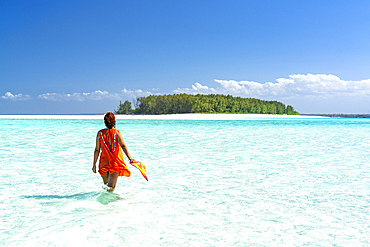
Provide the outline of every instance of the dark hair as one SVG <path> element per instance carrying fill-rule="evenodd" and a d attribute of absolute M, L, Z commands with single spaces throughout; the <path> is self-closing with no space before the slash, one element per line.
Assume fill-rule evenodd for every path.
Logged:
<path fill-rule="evenodd" d="M 108 112 L 104 117 L 104 120 L 106 127 L 110 129 L 115 126 L 116 122 L 115 120 L 115 116 L 112 112 Z"/>

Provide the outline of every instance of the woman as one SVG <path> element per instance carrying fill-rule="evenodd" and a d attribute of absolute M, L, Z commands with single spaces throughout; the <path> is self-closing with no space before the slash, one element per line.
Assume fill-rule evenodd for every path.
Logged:
<path fill-rule="evenodd" d="M 112 112 L 108 112 L 104 117 L 104 121 L 107 128 L 102 130 L 98 131 L 96 139 L 96 145 L 94 153 L 94 158 L 92 170 L 96 174 L 96 163 L 99 156 L 100 150 L 102 151 L 100 156 L 99 165 L 99 174 L 102 176 L 104 184 L 108 186 L 108 191 L 112 192 L 116 186 L 117 180 L 119 176 L 124 176 L 129 177 L 131 174 L 130 170 L 126 166 L 122 152 L 122 149 L 126 155 L 131 162 L 136 162 L 131 157 L 123 140 L 121 132 L 117 129 L 114 128 L 116 122 L 115 120 L 115 116 Z"/>

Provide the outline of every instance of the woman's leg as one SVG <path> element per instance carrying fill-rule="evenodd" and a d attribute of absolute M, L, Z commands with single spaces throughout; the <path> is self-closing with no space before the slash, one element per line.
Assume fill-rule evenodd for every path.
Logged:
<path fill-rule="evenodd" d="M 109 175 L 108 171 L 102 176 L 103 182 L 106 186 L 108 183 Z"/>
<path fill-rule="evenodd" d="M 111 187 L 107 190 L 111 192 L 115 189 L 116 185 L 119 175 L 117 172 L 116 172 L 109 174 L 108 183 L 108 185 L 106 186 Z"/>

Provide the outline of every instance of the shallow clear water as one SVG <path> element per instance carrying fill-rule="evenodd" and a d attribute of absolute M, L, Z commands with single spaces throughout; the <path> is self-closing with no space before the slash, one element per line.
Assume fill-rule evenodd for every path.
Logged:
<path fill-rule="evenodd" d="M 0 119 L 1 194 L 0 199 L 1 215 L 0 244 L 14 246 L 69 246 L 73 244 L 77 246 L 310 246 L 370 246 L 370 119 L 288 119 L 211 121 L 177 120 L 117 120 L 117 128 L 121 130 L 132 157 L 144 162 L 148 169 L 149 183 L 141 175 L 137 169 L 130 167 L 133 176 L 120 178 L 114 194 L 103 191 L 101 177 L 91 171 L 96 132 L 104 126 L 102 120 L 34 119 Z"/>

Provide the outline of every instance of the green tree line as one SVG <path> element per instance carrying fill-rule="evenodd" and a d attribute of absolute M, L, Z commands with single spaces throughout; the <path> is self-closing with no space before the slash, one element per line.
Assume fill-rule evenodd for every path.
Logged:
<path fill-rule="evenodd" d="M 118 114 L 126 114 L 128 113 L 154 115 L 165 114 L 192 113 L 243 113 L 266 114 L 276 114 L 299 115 L 291 105 L 286 106 L 282 103 L 277 101 L 268 101 L 251 98 L 234 97 L 230 95 L 224 96 L 226 95 L 212 94 L 207 95 L 199 94 L 195 95 L 181 94 L 176 94 L 172 95 L 152 95 L 144 97 L 139 97 L 134 101 L 135 107 L 133 111 L 131 102 L 127 100 L 123 103 L 121 101 L 116 112 Z"/>

